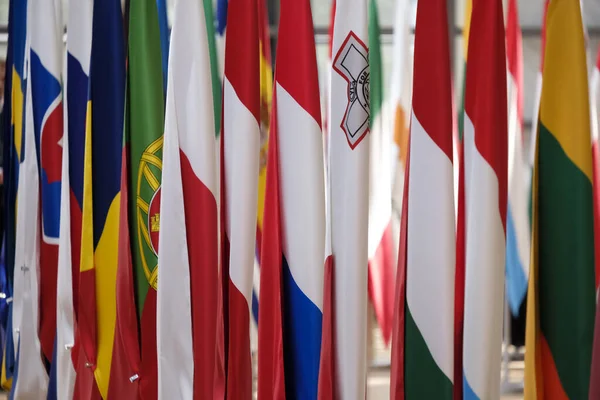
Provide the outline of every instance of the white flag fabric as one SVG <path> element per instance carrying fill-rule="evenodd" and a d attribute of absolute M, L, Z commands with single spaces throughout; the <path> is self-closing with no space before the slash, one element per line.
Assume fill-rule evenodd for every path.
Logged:
<path fill-rule="evenodd" d="M 368 254 L 369 164 L 370 143 L 369 130 L 370 113 L 368 85 L 369 79 L 367 20 L 367 2 L 363 0 L 337 0 L 333 37 L 330 105 L 329 170 L 330 182 L 332 253 L 335 265 L 335 332 L 337 378 L 340 398 L 361 400 L 365 398 L 367 368 L 366 367 Z"/>
<path fill-rule="evenodd" d="M 180 0 L 177 4 L 171 39 L 168 79 L 163 160 L 159 265 L 158 310 L 157 325 L 159 384 L 159 399 L 172 399 L 212 398 L 215 368 L 218 282 L 218 222 L 217 199 L 218 192 L 217 143 L 215 129 L 207 31 L 202 3 L 192 0 Z"/>
<path fill-rule="evenodd" d="M 17 213 L 14 287 L 13 326 L 17 340 L 17 359 L 16 372 L 17 378 L 13 385 L 11 398 L 16 399 L 28 398 L 39 399 L 46 397 L 48 386 L 48 376 L 41 357 L 41 345 L 37 334 L 39 315 L 38 304 L 39 300 L 40 232 L 39 186 L 38 167 L 35 145 L 31 84 L 27 84 L 26 93 L 24 156 L 20 168 L 17 203 L 21 212 Z M 26 58 L 26 77 L 30 76 L 30 61 Z"/>

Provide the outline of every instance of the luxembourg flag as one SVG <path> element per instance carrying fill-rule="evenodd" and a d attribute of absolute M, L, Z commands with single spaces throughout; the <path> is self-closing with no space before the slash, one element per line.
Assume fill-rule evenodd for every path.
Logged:
<path fill-rule="evenodd" d="M 10 398 L 16 400 L 24 398 L 41 399 L 46 397 L 48 386 L 48 377 L 42 357 L 40 340 L 37 333 L 39 328 L 39 289 L 40 251 L 40 213 L 38 165 L 35 150 L 34 124 L 31 86 L 28 80 L 26 92 L 24 155 L 20 167 L 18 194 L 18 203 L 22 210 L 30 211 L 17 214 L 14 288 L 15 314 L 13 314 L 13 326 L 18 336 L 17 359 Z M 26 79 L 30 78 L 29 60 L 26 60 Z"/>
<path fill-rule="evenodd" d="M 473 5 L 466 76 L 464 132 L 465 192 L 465 244 L 466 248 L 463 364 L 464 378 L 464 400 L 499 398 L 503 312 L 504 302 L 504 276 L 505 272 L 508 156 L 505 40 L 502 1 L 475 0 Z"/>
<path fill-rule="evenodd" d="M 217 199 L 218 192 L 217 139 L 215 132 L 210 60 L 206 23 L 202 4 L 194 0 L 181 0 L 177 3 L 171 39 L 168 72 L 163 160 L 159 265 L 157 312 L 159 399 L 179 398 L 183 399 L 200 398 L 212 400 L 215 368 L 218 285 L 218 222 Z"/>
<path fill-rule="evenodd" d="M 227 396 L 233 398 L 250 398 L 252 394 L 252 375 L 250 345 L 250 316 L 252 303 L 253 273 L 255 250 L 260 142 L 260 82 L 258 20 L 258 6 L 256 0 L 230 0 L 228 4 L 227 27 L 227 38 L 225 52 L 225 68 L 223 88 L 223 119 L 220 162 L 221 166 L 221 252 L 223 291 L 223 306 L 225 337 L 225 359 L 227 363 Z"/>
<path fill-rule="evenodd" d="M 332 51 L 333 57 L 332 64 L 330 102 L 329 172 L 331 240 L 331 248 L 335 268 L 334 289 L 335 341 L 336 351 L 337 383 L 340 398 L 345 400 L 364 399 L 366 392 L 367 358 L 367 314 L 369 171 L 370 140 L 369 133 L 370 108 L 369 103 L 369 64 L 367 24 L 367 0 L 337 0 L 336 7 Z"/>
<path fill-rule="evenodd" d="M 319 87 L 311 9 L 309 0 L 282 0 L 281 7 L 273 108 L 267 169 L 267 179 L 262 251 L 259 333 L 259 398 L 278 398 L 276 388 L 285 388 L 285 393 L 292 398 L 317 399 L 320 356 L 323 300 L 323 270 L 325 250 L 325 189 Z M 285 367 L 272 361 L 281 359 L 285 348 Z M 285 386 L 279 378 L 284 378 L 276 372 L 285 370 Z M 277 299 L 283 299 L 282 305 Z"/>
<path fill-rule="evenodd" d="M 517 0 L 509 0 L 506 30 L 506 38 L 508 69 L 508 139 L 509 143 L 508 162 L 508 205 L 506 226 L 507 234 L 506 257 L 506 286 L 508 303 L 513 316 L 518 316 L 520 308 L 526 294 L 529 271 L 530 243 L 529 203 L 531 170 L 526 163 L 523 146 L 524 141 L 522 133 L 523 109 L 523 61 L 521 31 L 519 24 Z"/>
<path fill-rule="evenodd" d="M 39 166 L 41 198 L 42 239 L 40 249 L 40 323 L 39 334 L 44 357 L 48 360 L 52 360 L 56 326 L 56 305 L 59 231 L 60 227 L 61 174 L 62 156 L 63 116 L 62 94 L 63 48 L 62 0 L 31 0 L 30 4 L 28 25 L 31 31 L 31 52 L 30 59 L 33 112 L 35 137 Z"/>

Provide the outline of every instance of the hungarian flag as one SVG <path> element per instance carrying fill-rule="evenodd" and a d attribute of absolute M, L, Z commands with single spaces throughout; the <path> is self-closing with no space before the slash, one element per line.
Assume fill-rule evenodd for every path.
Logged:
<path fill-rule="evenodd" d="M 267 179 L 262 252 L 258 361 L 258 392 L 260 398 L 284 398 L 286 394 L 292 398 L 317 399 L 320 356 L 323 300 L 323 267 L 325 251 L 325 194 L 323 152 L 318 76 L 311 9 L 309 0 L 284 0 L 281 5 L 273 109 L 267 170 Z"/>
<path fill-rule="evenodd" d="M 594 216 L 595 257 L 596 273 L 596 289 L 598 286 L 598 278 L 599 280 L 598 266 L 600 262 L 600 246 L 598 242 L 600 238 L 600 152 L 598 139 L 599 131 L 598 123 L 600 115 L 600 49 L 597 61 L 592 73 L 590 86 L 591 92 L 591 101 L 592 141 L 593 176 Z M 594 335 L 592 367 L 590 381 L 590 398 L 600 397 L 600 308 L 597 308 L 596 315 Z"/>
<path fill-rule="evenodd" d="M 592 144 L 590 122 L 587 64 L 584 29 L 578 0 L 552 0 L 547 15 L 547 30 L 542 91 L 539 116 L 537 145 L 533 184 L 533 225 L 532 258 L 528 294 L 525 369 L 525 399 L 541 399 L 549 393 L 562 398 L 588 398 L 590 386 L 590 373 L 596 304 L 594 260 L 593 179 Z"/>
<path fill-rule="evenodd" d="M 409 0 L 397 0 L 396 5 L 396 10 L 393 43 L 392 70 L 390 86 L 389 111 L 391 115 L 390 120 L 397 157 L 393 179 L 392 196 L 393 208 L 399 214 L 402 207 L 406 159 L 408 152 L 408 145 L 409 115 L 411 108 L 411 101 L 413 72 L 413 37 L 411 33 L 412 22 L 409 18 L 413 2 Z"/>
<path fill-rule="evenodd" d="M 5 90 L 9 91 L 9 95 L 5 97 L 5 103 L 3 111 L 4 117 L 8 119 L 10 126 L 4 133 L 4 191 L 5 197 L 4 210 L 5 216 L 4 220 L 5 228 L 3 245 L 4 249 L 7 282 L 6 301 L 7 305 L 6 340 L 3 348 L 2 367 L 0 378 L 0 382 L 3 389 L 10 391 L 15 365 L 18 337 L 15 333 L 13 320 L 21 313 L 13 296 L 14 288 L 15 252 L 17 210 L 16 203 L 19 181 L 19 172 L 24 153 L 23 148 L 24 127 L 25 71 L 25 61 L 27 14 L 27 3 L 13 0 L 9 3 L 9 36 L 7 52 L 7 57 Z"/>
<path fill-rule="evenodd" d="M 90 90 L 87 117 L 85 146 L 80 287 L 78 326 L 84 351 L 87 358 L 86 363 L 78 368 L 77 380 L 91 368 L 94 372 L 97 388 L 92 384 L 82 388 L 81 398 L 98 398 L 98 391 L 102 398 L 107 398 L 111 370 L 116 319 L 116 282 L 118 261 L 120 206 L 121 159 L 124 117 L 125 77 L 124 40 L 122 26 L 121 3 L 117 0 L 103 2 L 94 2 L 90 75 Z"/>
<path fill-rule="evenodd" d="M 17 204 L 28 212 L 18 212 L 16 223 L 16 241 L 15 259 L 13 328 L 17 334 L 17 349 L 16 362 L 10 399 L 33 398 L 45 398 L 47 394 L 48 378 L 39 335 L 39 311 L 40 291 L 39 285 L 41 228 L 41 213 L 38 162 L 36 155 L 33 104 L 31 81 L 27 78 L 26 85 L 23 146 L 21 150 L 21 160 Z M 26 60 L 27 67 L 24 76 L 31 77 L 31 63 Z M 25 55 L 29 52 L 28 46 Z"/>
<path fill-rule="evenodd" d="M 145 397 L 156 398 L 157 388 L 156 317 L 156 306 L 158 266 L 158 250 L 160 223 L 160 209 L 164 115 L 164 107 L 165 101 L 162 81 L 160 35 L 156 3 L 142 0 L 131 0 L 129 11 L 128 69 L 127 81 L 128 133 L 130 155 L 130 197 L 129 208 L 133 269 L 134 267 L 136 302 L 138 315 L 140 320 L 141 356 L 140 384 L 140 396 Z"/>
<path fill-rule="evenodd" d="M 223 120 L 220 161 L 221 165 L 221 223 L 220 227 L 221 239 L 222 283 L 225 357 L 227 380 L 227 396 L 233 398 L 249 398 L 252 393 L 252 378 L 250 344 L 250 312 L 252 301 L 252 280 L 256 232 L 260 138 L 260 72 L 257 0 L 231 0 L 228 6 L 223 99 Z"/>
<path fill-rule="evenodd" d="M 499 379 L 489 379 L 500 375 L 503 313 L 504 305 L 504 279 L 505 273 L 508 151 L 505 38 L 502 1 L 474 0 L 469 41 L 469 55 L 466 68 L 464 128 L 463 132 L 465 191 L 465 282 L 463 351 L 464 397 L 482 399 L 500 397 Z"/>
<path fill-rule="evenodd" d="M 398 374 L 404 371 L 403 376 L 393 376 L 391 381 L 403 383 L 392 387 L 391 398 L 396 399 L 453 399 L 454 338 L 455 232 L 453 161 L 453 122 L 452 91 L 446 5 L 442 2 L 419 2 L 416 22 L 412 110 L 406 189 L 404 200 L 401 251 L 402 259 L 399 265 L 405 278 L 406 298 L 399 298 L 396 330 L 404 330 L 404 340 L 393 344 L 403 348 L 392 353 L 392 371 Z"/>
<path fill-rule="evenodd" d="M 33 1 L 29 6 L 30 11 L 29 20 L 31 47 L 30 59 L 31 67 L 31 83 L 36 148 L 38 156 L 41 197 L 41 222 L 42 236 L 40 251 L 40 327 L 39 334 L 43 355 L 49 363 L 52 359 L 56 327 L 56 288 L 57 282 L 61 179 L 63 122 L 62 85 L 63 59 L 64 59 L 63 46 L 62 2 L 57 0 L 49 1 Z"/>
<path fill-rule="evenodd" d="M 369 184 L 369 161 L 370 147 L 369 60 L 367 26 L 367 0 L 356 1 L 338 0 L 336 6 L 332 52 L 331 90 L 330 97 L 329 178 L 331 210 L 331 243 L 332 255 L 335 263 L 334 300 L 337 383 L 340 398 L 363 398 L 366 392 L 367 352 L 366 346 L 367 338 L 368 235 Z"/>
<path fill-rule="evenodd" d="M 524 153 L 523 118 L 523 62 L 522 41 L 516 0 L 509 0 L 506 30 L 506 38 L 508 69 L 508 124 L 509 132 L 508 141 L 509 145 L 508 160 L 508 192 L 506 262 L 506 287 L 508 303 L 513 316 L 518 317 L 527 291 L 527 282 L 529 274 L 530 248 L 529 191 L 530 181 L 530 170 Z"/>
<path fill-rule="evenodd" d="M 214 398 L 214 378 L 217 337 L 218 267 L 219 254 L 217 197 L 218 193 L 217 138 L 215 133 L 210 54 L 203 6 L 194 0 L 182 0 L 177 4 L 173 28 L 170 54 L 162 180 L 164 187 L 161 197 L 162 226 L 160 235 L 161 251 L 159 255 L 159 272 L 158 311 L 159 389 L 159 398 L 188 398 L 209 399 Z"/>
<path fill-rule="evenodd" d="M 93 3 L 89 1 L 71 0 L 69 4 L 70 8 L 68 26 L 71 33 L 67 39 L 67 74 L 65 96 L 66 109 L 65 130 L 63 138 L 63 154 L 61 198 L 61 223 L 58 264 L 57 309 L 57 390 L 56 394 L 59 399 L 73 397 L 75 378 L 76 353 L 73 349 L 75 338 L 79 277 L 83 183 L 83 165 L 90 64 L 92 40 L 92 21 Z"/>
<path fill-rule="evenodd" d="M 394 292 L 395 283 L 394 278 L 394 255 L 392 233 L 392 218 L 391 155 L 390 146 L 393 140 L 390 127 L 385 122 L 385 112 L 383 108 L 383 78 L 380 39 L 379 19 L 376 0 L 369 0 L 369 61 L 372 74 L 370 81 L 370 110 L 371 151 L 369 165 L 369 214 L 368 245 L 369 267 L 368 290 L 385 344 L 389 344 L 392 329 Z"/>

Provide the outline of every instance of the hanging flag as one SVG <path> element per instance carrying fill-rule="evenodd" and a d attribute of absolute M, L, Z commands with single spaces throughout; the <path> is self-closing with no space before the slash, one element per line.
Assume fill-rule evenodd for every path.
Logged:
<path fill-rule="evenodd" d="M 409 114 L 411 107 L 411 100 L 413 71 L 413 37 L 411 33 L 411 20 L 409 19 L 411 6 L 411 0 L 397 0 L 396 5 L 396 13 L 394 31 L 394 44 L 389 104 L 390 119 L 393 131 L 395 147 L 394 151 L 397 155 L 393 180 L 392 197 L 394 209 L 399 212 L 402 206 L 406 158 L 408 151 Z"/>
<path fill-rule="evenodd" d="M 389 127 L 385 123 L 385 112 L 383 108 L 383 81 L 379 21 L 376 0 L 369 0 L 369 62 L 372 73 L 370 84 L 370 110 L 371 151 L 369 166 L 370 181 L 369 204 L 368 253 L 369 258 L 368 287 L 369 297 L 373 305 L 385 344 L 389 344 L 391 334 L 393 318 L 394 284 L 394 254 L 392 242 L 391 171 L 391 158 L 390 145 L 393 140 Z"/>
<path fill-rule="evenodd" d="M 404 380 L 402 387 L 392 386 L 392 399 L 422 399 L 426 398 L 453 399 L 454 339 L 455 228 L 453 165 L 453 119 L 451 75 L 446 6 L 443 2 L 421 2 L 418 6 L 415 37 L 415 60 L 411 126 L 405 199 L 403 207 L 403 247 L 399 252 L 404 256 L 399 265 L 406 277 L 406 298 L 399 298 L 397 309 L 405 308 L 404 315 L 398 316 L 396 330 L 404 330 L 404 340 L 393 344 L 404 348 L 393 352 L 397 357 L 392 358 L 392 371 L 402 371 L 402 366 L 394 365 L 404 363 L 404 376 L 395 376 L 391 379 L 396 382 Z"/>
<path fill-rule="evenodd" d="M 547 29 L 547 16 L 550 0 L 545 0 L 542 24 L 540 54 L 541 52 L 540 65 L 537 75 L 535 96 L 533 101 L 535 101 L 533 110 L 532 127 L 530 138 L 530 142 L 528 146 L 528 156 L 531 167 L 533 168 L 535 162 L 536 142 L 538 131 L 538 127 L 540 103 L 542 91 L 542 78 L 544 65 Z"/>
<path fill-rule="evenodd" d="M 522 133 L 523 113 L 523 64 L 522 41 L 516 0 L 509 0 L 506 32 L 506 37 L 508 68 L 508 98 L 509 156 L 508 206 L 507 213 L 506 286 L 508 302 L 513 316 L 519 316 L 519 311 L 527 290 L 527 281 L 529 274 L 530 240 L 530 228 L 528 211 L 529 207 L 529 181 L 528 177 L 530 173 L 523 150 L 524 138 Z"/>
<path fill-rule="evenodd" d="M 591 112 L 593 175 L 594 229 L 595 247 L 596 283 L 596 288 L 598 288 L 598 281 L 599 277 L 598 268 L 600 261 L 600 245 L 599 241 L 600 237 L 600 152 L 598 139 L 599 133 L 599 128 L 598 123 L 600 115 L 600 49 L 599 49 L 597 61 L 593 70 L 590 84 L 591 92 Z M 597 307 L 596 312 L 594 335 L 592 363 L 590 379 L 590 399 L 600 397 L 600 308 Z"/>
<path fill-rule="evenodd" d="M 160 195 L 164 118 L 164 96 L 161 71 L 160 33 L 156 3 L 142 0 L 133 0 L 130 5 L 129 16 L 128 96 L 130 155 L 130 193 L 134 201 L 130 201 L 130 224 L 132 233 L 133 261 L 135 276 L 135 288 L 137 309 L 140 320 L 141 353 L 140 396 L 155 398 L 157 391 L 156 316 L 156 297 L 158 266 L 158 240 L 160 225 Z"/>
<path fill-rule="evenodd" d="M 228 10 L 228 29 L 225 53 L 225 73 L 223 95 L 223 122 L 221 142 L 221 228 L 223 301 L 225 354 L 227 378 L 227 396 L 233 398 L 246 398 L 252 395 L 252 378 L 249 329 L 250 325 L 250 310 L 252 299 L 252 274 L 256 233 L 260 139 L 260 72 L 257 0 L 231 0 Z"/>
<path fill-rule="evenodd" d="M 166 94 L 169 49 L 170 33 L 168 19 L 167 0 L 156 0 L 157 11 L 160 34 L 161 60 L 162 71 L 163 79 L 163 89 Z"/>
<path fill-rule="evenodd" d="M 211 76 L 211 80 L 213 95 L 214 115 L 215 131 L 218 137 L 220 133 L 221 113 L 222 104 L 221 97 L 222 84 L 219 69 L 219 59 L 217 55 L 215 32 L 214 19 L 213 4 L 212 0 L 204 0 L 204 13 L 206 24 L 208 47 L 210 56 Z"/>
<path fill-rule="evenodd" d="M 210 69 L 211 64 L 206 25 L 202 7 L 194 0 L 182 0 L 177 5 L 172 35 L 165 132 L 164 163 L 162 179 L 164 187 L 161 199 L 162 223 L 160 237 L 159 272 L 158 311 L 159 386 L 159 398 L 202 398 L 210 399 L 214 397 L 214 381 L 217 332 L 214 328 L 217 322 L 218 280 L 218 214 L 216 197 L 218 193 L 217 140 L 213 118 L 214 112 Z"/>
<path fill-rule="evenodd" d="M 323 267 L 325 251 L 325 197 L 323 152 L 318 77 L 310 1 L 285 0 L 281 5 L 274 96 L 275 104 L 272 120 L 269 153 L 262 252 L 261 287 L 261 307 L 259 323 L 259 350 L 258 389 L 260 398 L 280 398 L 278 390 L 285 391 L 291 398 L 317 399 L 323 301 Z M 305 193 L 300 200 L 296 193 Z"/>
<path fill-rule="evenodd" d="M 253 317 L 255 325 L 258 324 L 258 300 L 260 293 L 260 262 L 265 196 L 267 157 L 269 142 L 269 130 L 272 98 L 273 94 L 273 77 L 269 28 L 266 5 L 264 0 L 258 0 L 258 16 L 260 76 L 260 165 L 258 183 L 258 200 L 257 217 L 256 240 L 256 249 L 253 278 L 252 309 Z"/>
<path fill-rule="evenodd" d="M 365 396 L 366 384 L 367 295 L 368 259 L 367 233 L 368 229 L 369 157 L 370 148 L 369 127 L 370 110 L 369 103 L 369 65 L 367 41 L 367 1 L 338 0 L 336 4 L 336 15 L 334 25 L 332 70 L 331 75 L 331 106 L 329 149 L 329 165 L 331 213 L 332 251 L 336 271 L 335 278 L 336 358 L 340 398 L 361 398 Z"/>
<path fill-rule="evenodd" d="M 31 77 L 33 112 L 36 146 L 40 172 L 42 237 L 40 251 L 40 340 L 44 357 L 49 362 L 52 358 L 56 328 L 56 294 L 59 228 L 60 218 L 60 204 L 62 152 L 61 145 L 63 130 L 62 81 L 63 45 L 62 2 L 57 0 L 49 1 L 30 0 L 29 24 L 31 31 Z"/>
<path fill-rule="evenodd" d="M 528 296 L 525 369 L 525 399 L 542 399 L 545 393 L 552 393 L 563 398 L 588 398 L 592 352 L 595 306 L 593 199 L 593 171 L 586 53 L 583 24 L 578 0 L 552 0 L 547 15 L 547 39 L 545 51 L 542 92 L 539 115 L 537 149 L 533 183 L 533 244 Z"/>
<path fill-rule="evenodd" d="M 116 306 L 116 285 L 120 207 L 120 160 L 123 136 L 125 81 L 124 45 L 120 1 L 113 0 L 109 2 L 94 2 L 91 58 L 90 65 L 90 91 L 87 116 L 84 165 L 84 175 L 80 287 L 78 325 L 84 350 L 93 370 L 97 387 L 85 388 L 85 398 L 107 397 L 113 353 Z M 81 369 L 77 369 L 78 381 Z"/>
<path fill-rule="evenodd" d="M 216 31 L 220 36 L 224 35 L 228 20 L 228 4 L 229 0 L 217 0 L 216 9 Z"/>
<path fill-rule="evenodd" d="M 469 55 L 466 68 L 464 129 L 465 216 L 465 278 L 463 354 L 464 386 L 464 398 L 483 399 L 499 397 L 503 312 L 506 239 L 507 176 L 508 158 L 505 39 L 502 4 L 500 0 L 494 1 L 474 0 L 469 43 Z M 494 96 L 476 94 L 494 92 Z"/>

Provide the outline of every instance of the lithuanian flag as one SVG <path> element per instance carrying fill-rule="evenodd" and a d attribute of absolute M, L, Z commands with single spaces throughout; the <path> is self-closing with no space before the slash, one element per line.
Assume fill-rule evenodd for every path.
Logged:
<path fill-rule="evenodd" d="M 533 186 L 533 230 L 532 253 L 527 310 L 526 356 L 525 363 L 525 399 L 532 400 L 550 398 L 588 399 L 595 308 L 594 247 L 591 137 L 585 41 L 579 0 L 551 0 L 547 16 L 547 31 L 536 157 Z"/>

